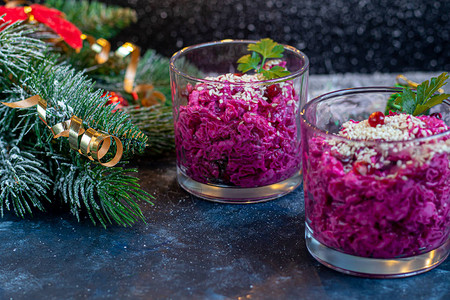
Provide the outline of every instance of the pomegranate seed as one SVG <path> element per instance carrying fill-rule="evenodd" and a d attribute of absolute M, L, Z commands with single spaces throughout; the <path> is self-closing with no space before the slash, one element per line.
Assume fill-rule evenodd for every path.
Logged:
<path fill-rule="evenodd" d="M 368 163 L 364 161 L 358 161 L 353 164 L 353 171 L 363 176 L 373 174 L 374 171 L 371 165 Z"/>
<path fill-rule="evenodd" d="M 278 85 L 274 84 L 269 86 L 268 86 L 265 91 L 264 96 L 271 100 L 277 96 L 278 95 L 279 95 L 281 91 Z"/>
<path fill-rule="evenodd" d="M 429 116 L 434 117 L 438 119 L 442 120 L 442 114 L 440 113 L 433 113 Z"/>
<path fill-rule="evenodd" d="M 375 127 L 380 124 L 381 125 L 383 125 L 385 120 L 385 115 L 380 111 L 379 111 L 372 113 L 369 117 L 368 122 L 371 127 Z"/>
<path fill-rule="evenodd" d="M 188 93 L 191 93 L 193 91 L 193 87 L 189 82 L 186 86 L 186 89 Z"/>

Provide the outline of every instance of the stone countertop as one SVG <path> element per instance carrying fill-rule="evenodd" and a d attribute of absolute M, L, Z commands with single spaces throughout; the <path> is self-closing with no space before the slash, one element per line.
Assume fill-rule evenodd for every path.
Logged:
<path fill-rule="evenodd" d="M 154 205 L 142 204 L 147 224 L 141 222 L 130 228 L 112 227 L 105 229 L 93 226 L 87 218 L 78 222 L 71 216 L 56 210 L 46 214 L 36 213 L 33 218 L 19 219 L 8 212 L 0 221 L 0 299 L 238 299 L 434 299 L 450 299 L 450 259 L 428 273 L 401 279 L 367 279 L 342 274 L 323 266 L 311 257 L 305 246 L 303 192 L 301 188 L 284 197 L 264 203 L 247 205 L 225 205 L 202 200 L 190 195 L 180 188 L 176 180 L 176 167 L 173 156 L 159 159 L 141 157 L 134 162 L 138 167 L 142 185 L 157 198 Z M 395 75 L 387 74 L 364 75 L 349 74 L 345 75 L 310 76 L 310 95 L 315 96 L 323 91 L 361 85 L 370 82 L 374 85 L 387 85 L 395 79 Z M 422 74 L 410 74 L 411 79 L 422 81 Z"/>

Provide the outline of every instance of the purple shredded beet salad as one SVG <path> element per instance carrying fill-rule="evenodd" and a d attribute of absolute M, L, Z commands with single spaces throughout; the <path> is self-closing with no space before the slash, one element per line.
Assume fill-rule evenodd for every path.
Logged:
<path fill-rule="evenodd" d="M 435 249 L 445 243 L 449 237 L 450 229 L 450 136 L 446 135 L 414 144 L 403 142 L 381 144 L 388 139 L 376 137 L 373 143 L 357 143 L 348 139 L 327 137 L 316 135 L 309 138 L 307 150 L 304 150 L 304 185 L 307 222 L 317 240 L 326 245 L 348 254 L 365 257 L 382 258 L 393 258 L 413 256 Z M 403 130 L 405 140 L 438 134 L 450 129 L 442 120 L 432 116 L 413 117 L 405 114 L 391 114 L 386 116 L 387 126 L 397 126 L 385 130 L 397 137 L 401 135 L 396 129 Z M 361 122 L 348 121 L 338 135 L 346 138 L 355 134 L 369 140 L 371 129 L 365 124 Z M 381 130 L 383 126 L 375 128 Z"/>
<path fill-rule="evenodd" d="M 276 183 L 289 178 L 301 169 L 300 143 L 298 118 L 299 98 L 295 91 L 292 81 L 288 81 L 267 85 L 253 82 L 263 79 L 257 75 L 246 75 L 227 74 L 208 79 L 215 82 L 199 83 L 194 86 L 188 86 L 187 91 L 188 104 L 179 108 L 178 117 L 175 122 L 175 139 L 178 165 L 180 169 L 197 182 L 242 187 L 257 187 Z"/>

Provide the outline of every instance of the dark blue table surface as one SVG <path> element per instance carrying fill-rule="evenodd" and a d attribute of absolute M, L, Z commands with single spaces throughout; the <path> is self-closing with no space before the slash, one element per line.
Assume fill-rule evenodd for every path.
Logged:
<path fill-rule="evenodd" d="M 104 298 L 121 299 L 319 299 L 450 299 L 450 259 L 428 273 L 401 279 L 371 279 L 354 277 L 336 272 L 321 265 L 310 256 L 305 246 L 303 193 L 301 188 L 282 198 L 264 203 L 248 205 L 229 205 L 212 203 L 191 196 L 179 187 L 176 180 L 176 168 L 172 156 L 160 160 L 140 158 L 137 163 L 144 188 L 153 192 L 157 199 L 154 206 L 146 205 L 142 206 L 148 223 L 139 223 L 131 228 L 110 227 L 106 230 L 92 225 L 88 220 L 77 221 L 71 216 L 55 212 L 48 214 L 39 214 L 29 219 L 19 219 L 8 213 L 0 221 L 0 299 L 77 299 L 81 298 L 100 299 Z"/>

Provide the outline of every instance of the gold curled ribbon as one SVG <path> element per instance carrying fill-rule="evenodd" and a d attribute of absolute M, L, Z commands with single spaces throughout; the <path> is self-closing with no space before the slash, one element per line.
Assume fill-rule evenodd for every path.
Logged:
<path fill-rule="evenodd" d="M 99 132 L 91 128 L 85 130 L 82 123 L 82 119 L 76 116 L 74 116 L 69 120 L 64 121 L 52 126 L 48 125 L 46 118 L 47 102 L 42 98 L 38 94 L 27 99 L 15 102 L 9 103 L 2 102 L 3 105 L 13 108 L 29 108 L 35 106 L 37 107 L 38 116 L 43 122 L 52 132 L 54 138 L 67 137 L 69 141 L 70 148 L 85 156 L 92 161 L 97 160 L 102 166 L 111 167 L 117 164 L 121 159 L 123 152 L 123 146 L 119 138 L 115 137 L 103 132 Z M 108 152 L 111 146 L 111 139 L 114 139 L 116 146 L 116 152 L 114 157 L 110 160 L 106 162 L 101 162 L 101 160 Z"/>
<path fill-rule="evenodd" d="M 124 90 L 128 93 L 132 93 L 133 89 L 134 81 L 136 76 L 137 68 L 140 56 L 140 48 L 135 45 L 131 43 L 127 42 L 116 50 L 115 53 L 118 56 L 124 58 L 131 54 L 130 62 L 127 67 L 124 80 Z"/>
<path fill-rule="evenodd" d="M 97 53 L 95 57 L 96 60 L 98 64 L 102 64 L 106 62 L 108 60 L 109 56 L 110 48 L 111 48 L 110 44 L 108 40 L 101 38 L 96 40 L 93 36 L 82 34 L 80 39 L 87 40 L 92 50 Z"/>
<path fill-rule="evenodd" d="M 124 58 L 131 55 L 130 60 L 125 73 L 124 83 L 124 89 L 127 93 L 131 93 L 135 90 L 133 90 L 134 81 L 136 76 L 137 68 L 140 56 L 140 48 L 132 43 L 127 42 L 121 46 L 114 52 L 117 57 Z M 109 55 L 111 47 L 110 43 L 105 39 L 101 38 L 97 39 L 90 35 L 82 34 L 81 38 L 89 43 L 92 50 L 97 53 L 96 60 L 98 64 L 103 64 L 109 59 Z"/>
<path fill-rule="evenodd" d="M 403 86 L 407 86 L 413 88 L 417 88 L 419 84 L 415 82 L 410 80 L 405 76 L 401 74 L 400 74 L 396 76 L 396 83 Z M 444 93 L 444 91 L 441 87 L 441 89 L 438 89 L 438 91 L 440 94 Z M 407 83 L 406 84 L 400 81 L 402 80 Z"/>
<path fill-rule="evenodd" d="M 143 106 L 150 106 L 166 100 L 165 96 L 160 92 L 154 90 L 154 86 L 150 84 L 141 84 L 134 87 L 135 78 L 136 78 L 137 69 L 140 57 L 140 48 L 132 43 L 127 42 L 120 47 L 113 53 L 117 56 L 123 59 L 130 56 L 130 61 L 127 67 L 123 83 L 124 91 L 131 94 L 134 93 L 139 93 L 143 95 L 143 97 L 141 101 Z M 91 49 L 97 53 L 95 58 L 98 64 L 102 64 L 108 61 L 111 48 L 110 42 L 102 38 L 97 39 L 91 35 L 82 34 L 81 38 L 89 43 Z"/>
<path fill-rule="evenodd" d="M 154 90 L 154 89 L 153 85 L 149 84 L 142 84 L 135 87 L 134 92 L 138 93 L 142 93 L 143 96 L 141 100 L 141 105 L 147 107 L 158 104 L 159 103 L 164 103 L 166 99 L 164 94 L 158 91 Z"/>

